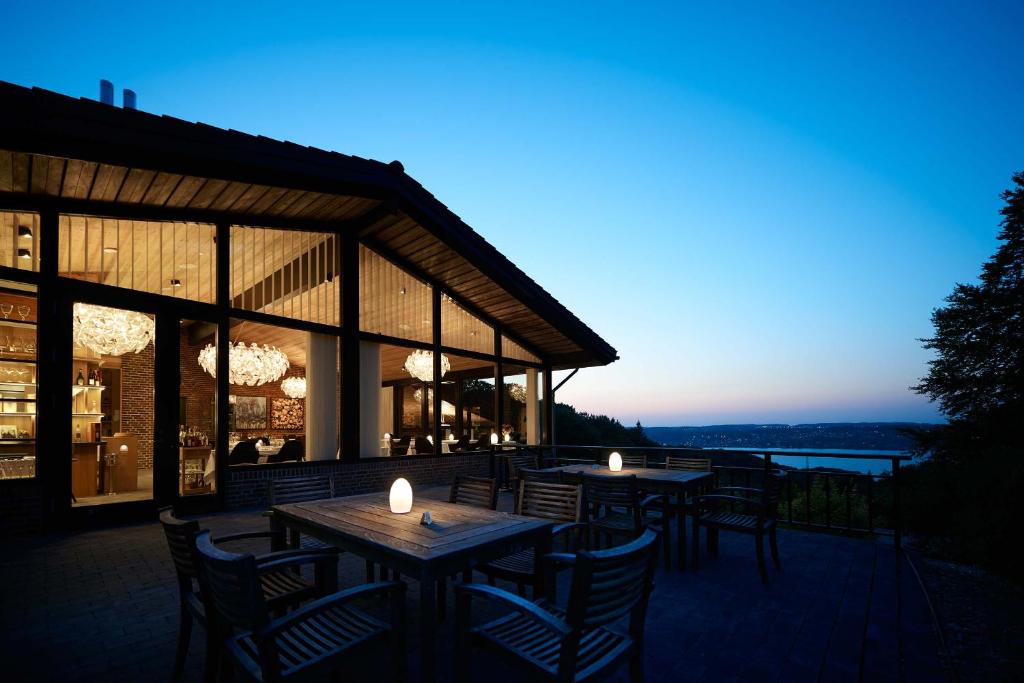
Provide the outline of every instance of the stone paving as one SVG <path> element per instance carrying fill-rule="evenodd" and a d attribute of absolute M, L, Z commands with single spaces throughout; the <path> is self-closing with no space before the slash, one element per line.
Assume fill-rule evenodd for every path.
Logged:
<path fill-rule="evenodd" d="M 719 557 L 704 558 L 698 572 L 659 569 L 647 619 L 647 681 L 684 682 L 739 681 L 946 681 L 925 599 L 906 562 L 887 542 L 784 530 L 778 539 L 784 567 L 765 588 L 758 578 L 751 538 L 722 533 Z M 0 681 L 98 681 L 169 680 L 178 625 L 176 585 L 161 528 L 155 522 L 42 537 L 28 542 L 0 544 Z M 383 648 L 354 660 L 343 678 L 347 681 L 382 681 L 390 677 L 389 655 Z M 224 512 L 202 518 L 202 524 L 220 533 L 263 527 L 266 522 L 257 511 Z M 473 662 L 474 679 L 496 683 L 523 679 L 522 671 L 479 652 Z M 199 681 L 204 651 L 203 631 L 195 629 L 183 681 Z M 438 633 L 442 680 L 450 678 L 452 611 Z M 340 585 L 353 585 L 364 580 L 364 563 L 356 557 L 342 555 Z M 410 680 L 417 680 L 415 583 L 410 581 Z M 625 669 L 609 679 L 627 681 Z"/>

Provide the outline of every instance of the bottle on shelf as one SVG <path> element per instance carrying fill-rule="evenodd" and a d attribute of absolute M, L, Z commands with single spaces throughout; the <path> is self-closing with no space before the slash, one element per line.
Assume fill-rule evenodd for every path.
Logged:
<path fill-rule="evenodd" d="M 78 374 L 76 380 L 76 385 L 81 386 L 85 385 L 85 380 L 82 373 L 81 369 L 79 369 Z"/>
<path fill-rule="evenodd" d="M 76 423 L 75 441 L 81 441 L 81 425 L 80 423 Z"/>
<path fill-rule="evenodd" d="M 88 370 L 87 384 L 90 386 L 94 386 L 95 385 L 95 381 L 94 377 L 93 372 L 92 370 Z"/>

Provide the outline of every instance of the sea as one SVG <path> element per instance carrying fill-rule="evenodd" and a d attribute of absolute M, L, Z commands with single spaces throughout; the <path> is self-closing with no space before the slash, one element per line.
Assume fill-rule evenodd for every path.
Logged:
<path fill-rule="evenodd" d="M 815 457 L 801 456 L 800 453 L 821 453 L 852 454 L 876 456 L 889 456 L 905 454 L 900 451 L 875 450 L 827 449 L 773 448 L 772 461 L 788 466 L 800 469 L 823 467 L 852 471 L 860 473 L 876 475 L 891 472 L 891 461 L 887 460 L 863 459 L 844 457 Z M 745 451 L 751 451 L 747 448 L 724 448 L 720 450 Z M 777 455 L 784 452 L 788 455 Z"/>

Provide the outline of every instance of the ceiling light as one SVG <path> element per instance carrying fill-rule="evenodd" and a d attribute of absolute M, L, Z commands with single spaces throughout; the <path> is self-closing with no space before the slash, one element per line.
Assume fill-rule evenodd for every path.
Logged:
<path fill-rule="evenodd" d="M 76 345 L 82 346 L 102 355 L 120 356 L 128 352 L 138 353 L 155 338 L 155 322 L 151 317 L 138 312 L 80 303 L 75 303 L 73 309 L 73 340 Z"/>
<path fill-rule="evenodd" d="M 182 283 L 181 284 L 181 280 L 176 278 L 172 278 L 170 281 L 170 286 L 176 288 L 180 287 Z"/>
<path fill-rule="evenodd" d="M 287 397 L 298 399 L 305 398 L 307 393 L 307 380 L 303 377 L 288 377 L 281 381 L 281 388 Z"/>
<path fill-rule="evenodd" d="M 433 368 L 433 352 L 417 349 L 408 355 L 403 368 L 412 376 L 424 382 L 432 381 L 434 373 Z M 450 369 L 450 360 L 442 353 L 440 357 L 441 370 L 439 379 L 443 377 Z"/>
<path fill-rule="evenodd" d="M 105 246 L 103 249 L 103 253 L 110 254 L 112 254 L 117 253 L 118 249 L 116 246 Z"/>
<path fill-rule="evenodd" d="M 31 259 L 32 255 L 30 250 L 25 248 L 18 248 L 18 257 L 22 259 Z"/>
<path fill-rule="evenodd" d="M 229 383 L 238 385 L 257 386 L 277 380 L 286 373 L 290 365 L 286 355 L 275 347 L 264 345 L 260 347 L 255 343 L 250 344 L 229 342 Z M 209 343 L 199 354 L 198 359 L 199 364 L 207 373 L 216 379 L 216 347 Z"/>
<path fill-rule="evenodd" d="M 27 226 L 19 226 L 18 231 L 18 236 L 21 238 L 31 238 L 33 234 L 32 230 Z"/>

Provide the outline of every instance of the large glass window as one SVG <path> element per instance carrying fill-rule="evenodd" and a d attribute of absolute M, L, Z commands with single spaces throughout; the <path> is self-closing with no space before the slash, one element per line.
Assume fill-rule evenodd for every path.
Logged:
<path fill-rule="evenodd" d="M 442 295 L 441 312 L 441 330 L 443 346 L 492 355 L 494 351 L 494 333 L 492 328 L 464 309 L 446 295 Z"/>
<path fill-rule="evenodd" d="M 215 226 L 205 223 L 131 220 L 62 214 L 59 220 L 58 274 L 65 277 L 200 302 L 214 303 L 216 295 Z"/>
<path fill-rule="evenodd" d="M 23 212 L 0 212 L 0 265 L 21 270 L 37 271 L 39 262 L 39 241 L 40 235 L 38 214 Z"/>
<path fill-rule="evenodd" d="M 216 490 L 215 446 L 217 442 L 217 422 L 216 379 L 199 365 L 198 358 L 206 348 L 213 349 L 212 358 L 216 362 L 217 325 L 211 322 L 190 320 L 181 320 L 179 324 L 179 375 L 180 379 L 179 402 L 178 463 L 178 491 L 180 496 L 191 496 L 212 493 Z"/>
<path fill-rule="evenodd" d="M 0 479 L 28 478 L 35 476 L 36 444 L 36 364 L 37 356 L 36 341 L 37 301 L 34 287 L 14 282 L 0 281 L 0 368 Z"/>
<path fill-rule="evenodd" d="M 502 356 L 506 358 L 537 363 L 541 362 L 539 358 L 522 347 L 522 346 L 506 337 L 502 336 Z"/>
<path fill-rule="evenodd" d="M 156 409 L 154 391 L 155 321 L 152 315 L 144 313 L 77 302 L 73 309 L 73 359 L 72 376 L 67 379 L 71 386 L 72 454 L 71 471 L 73 505 L 82 506 L 151 499 L 153 490 L 154 420 Z"/>
<path fill-rule="evenodd" d="M 338 455 L 339 395 L 340 391 L 339 356 L 339 341 L 337 336 L 235 319 L 231 322 L 229 361 L 229 465 L 244 465 L 336 459 Z M 215 357 L 211 347 L 190 346 L 188 353 L 193 354 L 202 371 L 212 376 L 215 372 Z"/>
<path fill-rule="evenodd" d="M 360 331 L 383 335 L 430 344 L 433 340 L 432 291 L 430 286 L 416 279 L 368 248 L 360 245 Z"/>
<path fill-rule="evenodd" d="M 340 325 L 341 297 L 341 255 L 337 237 L 331 233 L 287 230 L 240 226 L 231 226 L 231 307 L 330 325 Z"/>
<path fill-rule="evenodd" d="M 541 440 L 542 390 L 541 386 L 542 372 L 533 368 L 506 364 L 503 369 L 504 373 L 503 412 L 502 441 L 506 441 L 527 444 L 538 444 Z"/>

